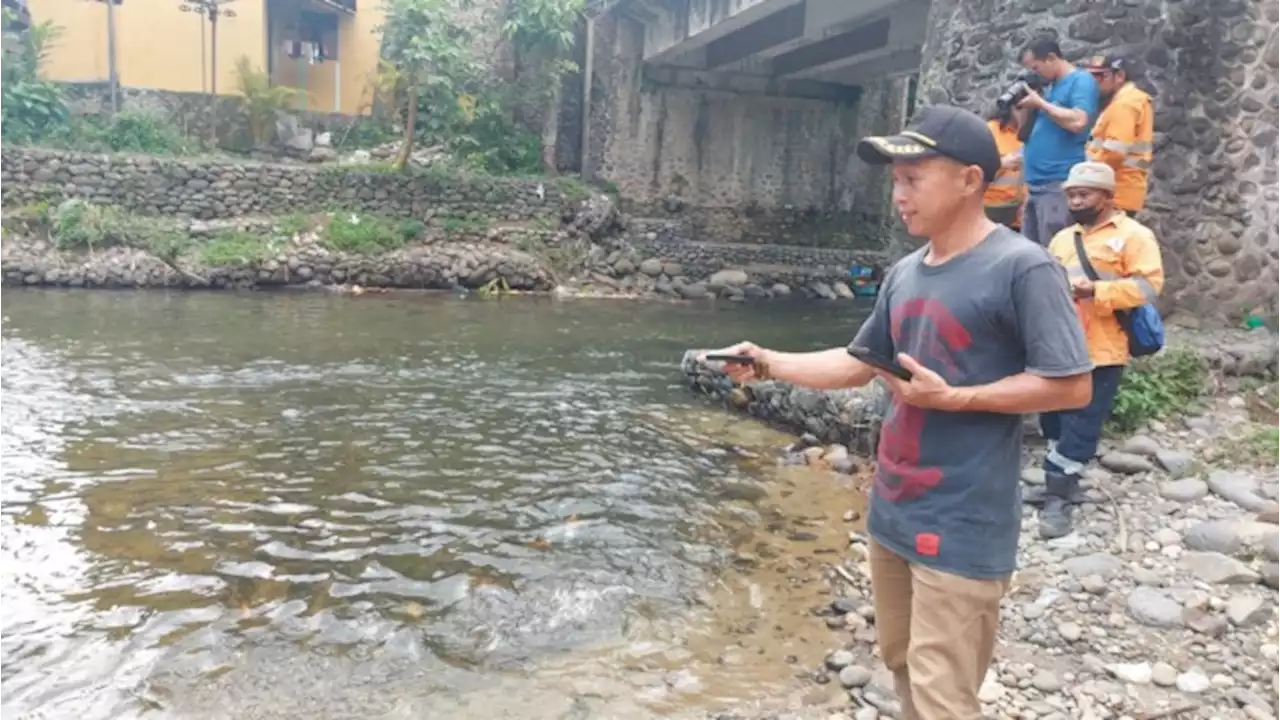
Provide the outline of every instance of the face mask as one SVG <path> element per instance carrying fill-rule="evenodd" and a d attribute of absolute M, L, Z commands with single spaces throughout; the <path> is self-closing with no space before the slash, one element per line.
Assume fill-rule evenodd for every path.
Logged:
<path fill-rule="evenodd" d="M 1069 211 L 1073 220 L 1078 223 L 1085 226 L 1091 226 L 1096 222 L 1101 212 L 1101 208 L 1094 206 L 1087 206 L 1077 209 L 1072 209 Z"/>

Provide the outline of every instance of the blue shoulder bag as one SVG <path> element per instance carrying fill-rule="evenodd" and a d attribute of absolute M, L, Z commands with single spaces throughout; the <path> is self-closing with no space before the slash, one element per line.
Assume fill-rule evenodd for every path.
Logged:
<path fill-rule="evenodd" d="M 1141 357 L 1157 353 L 1163 348 L 1165 341 L 1165 331 L 1162 319 L 1156 307 L 1151 302 L 1129 310 L 1117 310 L 1114 314 L 1128 338 L 1129 354 L 1133 357 Z M 1088 278 L 1095 283 L 1100 278 L 1088 257 L 1083 242 L 1083 233 L 1078 230 L 1074 233 L 1075 249 L 1082 268 Z"/>

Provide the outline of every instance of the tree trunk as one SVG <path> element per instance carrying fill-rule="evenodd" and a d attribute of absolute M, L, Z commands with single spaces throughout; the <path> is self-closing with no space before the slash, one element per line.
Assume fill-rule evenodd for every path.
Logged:
<path fill-rule="evenodd" d="M 400 151 L 393 163 L 392 168 L 398 170 L 404 169 L 407 165 L 413 149 L 417 111 L 417 84 L 411 81 L 407 88 L 406 108 L 405 135 Z"/>
<path fill-rule="evenodd" d="M 559 116 L 561 100 L 561 83 L 558 77 L 553 83 L 548 104 L 544 112 L 541 137 L 542 145 L 542 163 L 546 173 L 553 176 L 558 174 L 556 153 L 558 141 L 559 121 Z"/>

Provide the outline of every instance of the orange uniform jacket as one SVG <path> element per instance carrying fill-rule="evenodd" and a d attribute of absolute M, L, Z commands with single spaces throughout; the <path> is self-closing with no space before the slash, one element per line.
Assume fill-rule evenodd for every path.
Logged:
<path fill-rule="evenodd" d="M 995 181 L 989 185 L 984 195 L 984 205 L 988 207 L 1004 207 L 1022 204 L 1024 191 L 1019 168 L 1010 169 L 1002 168 L 997 175 Z M 1017 130 L 1013 128 L 1003 129 L 998 120 L 990 120 L 988 125 L 996 141 L 997 149 L 1001 157 L 1011 153 L 1020 152 L 1023 144 L 1018 137 Z"/>
<path fill-rule="evenodd" d="M 1050 252 L 1067 270 L 1070 278 L 1087 277 L 1077 256 L 1073 234 L 1084 231 L 1083 242 L 1087 254 L 1099 278 L 1094 285 L 1093 298 L 1077 300 L 1077 310 L 1082 322 L 1090 357 L 1095 366 L 1125 365 L 1129 359 L 1127 335 L 1114 315 L 1114 311 L 1134 308 L 1154 301 L 1163 288 L 1164 280 L 1161 251 L 1152 230 L 1118 211 L 1109 219 L 1086 231 L 1078 224 L 1067 227 L 1054 236 L 1049 247 Z"/>
<path fill-rule="evenodd" d="M 1130 81 L 1118 89 L 1094 125 L 1087 150 L 1090 159 L 1105 163 L 1114 169 L 1116 177 L 1115 205 L 1123 210 L 1134 212 L 1143 209 L 1148 189 L 1148 176 L 1152 159 L 1154 122 L 1154 115 L 1151 97 Z"/>

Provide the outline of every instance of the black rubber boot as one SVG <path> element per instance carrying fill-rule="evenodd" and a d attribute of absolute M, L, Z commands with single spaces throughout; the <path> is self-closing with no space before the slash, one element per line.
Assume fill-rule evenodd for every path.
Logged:
<path fill-rule="evenodd" d="M 1047 492 L 1045 486 L 1036 486 L 1028 489 L 1023 492 L 1022 501 L 1026 504 L 1038 507 L 1044 504 Z M 1068 498 L 1068 502 L 1073 505 L 1077 505 L 1082 504 L 1087 501 L 1087 495 L 1084 489 L 1077 486 Z"/>
<path fill-rule="evenodd" d="M 1073 507 L 1071 498 L 1079 492 L 1079 476 L 1046 472 L 1046 483 L 1043 504 L 1039 517 L 1039 533 L 1042 538 L 1051 539 L 1066 536 L 1072 532 L 1072 517 Z"/>

